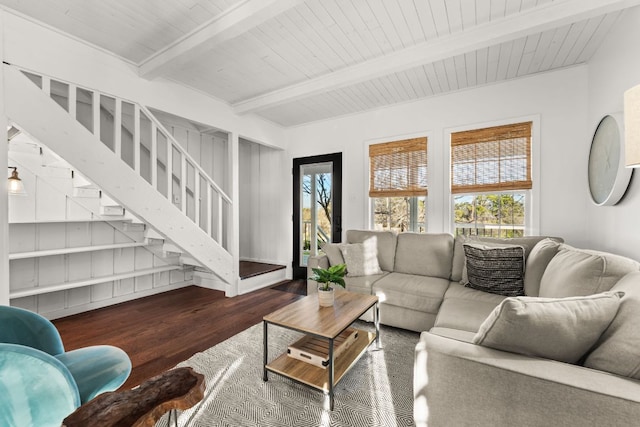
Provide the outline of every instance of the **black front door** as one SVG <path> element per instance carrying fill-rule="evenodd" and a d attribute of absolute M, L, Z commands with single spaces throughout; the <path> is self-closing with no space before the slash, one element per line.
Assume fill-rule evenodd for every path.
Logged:
<path fill-rule="evenodd" d="M 293 193 L 294 197 L 293 216 L 293 279 L 306 279 L 307 258 L 316 254 L 321 244 L 325 242 L 341 242 L 342 229 L 341 222 L 342 153 L 331 154 L 293 159 Z"/>

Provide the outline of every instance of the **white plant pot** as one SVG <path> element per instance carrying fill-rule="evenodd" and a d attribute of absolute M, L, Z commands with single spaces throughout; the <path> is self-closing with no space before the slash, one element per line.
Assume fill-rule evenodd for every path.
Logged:
<path fill-rule="evenodd" d="M 327 291 L 320 289 L 318 289 L 318 297 L 319 305 L 322 307 L 329 307 L 333 306 L 334 302 L 334 290 L 332 287 L 331 289 Z"/>

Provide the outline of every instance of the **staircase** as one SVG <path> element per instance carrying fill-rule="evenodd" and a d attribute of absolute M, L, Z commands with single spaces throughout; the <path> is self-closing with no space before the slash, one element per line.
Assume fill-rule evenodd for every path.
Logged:
<path fill-rule="evenodd" d="M 167 256 L 179 256 L 182 263 L 188 263 L 213 274 L 223 282 L 233 283 L 233 258 L 226 248 L 225 219 L 231 216 L 231 200 L 145 107 L 132 102 L 68 83 L 21 71 L 10 65 L 5 65 L 5 111 L 10 120 L 34 138 L 47 146 L 80 173 L 74 176 L 73 197 L 77 205 L 84 198 L 88 204 L 95 203 L 96 195 L 100 200 L 98 218 L 125 220 L 124 224 L 141 223 L 151 233 L 147 238 L 164 240 L 167 246 L 155 245 L 156 251 Z"/>

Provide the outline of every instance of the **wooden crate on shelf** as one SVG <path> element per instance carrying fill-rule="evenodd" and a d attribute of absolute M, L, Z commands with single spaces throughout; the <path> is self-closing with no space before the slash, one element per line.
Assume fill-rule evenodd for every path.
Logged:
<path fill-rule="evenodd" d="M 311 364 L 325 369 L 328 365 L 329 354 L 329 343 L 327 339 L 318 338 L 308 335 L 306 335 L 299 340 L 289 346 L 287 352 L 288 356 Z M 352 344 L 356 341 L 359 331 L 353 328 L 348 328 L 335 338 L 334 343 L 334 359 L 338 357 L 342 353 Z"/>

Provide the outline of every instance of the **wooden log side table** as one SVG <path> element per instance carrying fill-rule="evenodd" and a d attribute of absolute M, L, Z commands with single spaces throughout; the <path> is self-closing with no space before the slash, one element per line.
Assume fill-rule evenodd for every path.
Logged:
<path fill-rule="evenodd" d="M 205 388 L 204 376 L 188 366 L 167 371 L 144 382 L 137 388 L 130 390 L 103 393 L 80 407 L 63 421 L 62 427 L 85 427 L 92 426 L 113 427 L 118 426 L 153 427 L 156 423 L 167 411 L 171 411 L 169 417 L 169 423 L 173 414 L 177 426 L 177 415 L 174 411 L 178 409 L 184 410 L 190 408 L 203 399 Z"/>

